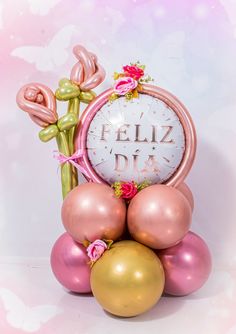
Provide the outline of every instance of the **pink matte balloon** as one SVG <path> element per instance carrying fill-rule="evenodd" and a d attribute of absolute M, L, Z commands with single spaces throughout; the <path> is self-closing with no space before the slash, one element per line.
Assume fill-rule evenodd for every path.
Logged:
<path fill-rule="evenodd" d="M 75 240 L 82 243 L 86 240 L 92 242 L 98 239 L 104 239 L 117 240 L 123 233 L 125 228 L 126 208 L 124 201 L 122 199 L 115 197 L 113 189 L 109 186 L 104 184 L 90 183 L 85 183 L 74 188 L 65 198 L 62 208 L 62 219 L 64 226 L 67 231 L 73 238 Z"/>
<path fill-rule="evenodd" d="M 90 259 L 87 255 L 85 247 L 75 242 L 68 233 L 65 233 L 59 237 L 55 243 L 52 249 L 51 256 L 51 267 L 54 274 L 58 281 L 66 288 L 74 292 L 82 293 L 86 293 L 91 292 L 90 283 L 90 275 L 91 269 L 89 263 Z"/>
<path fill-rule="evenodd" d="M 194 206 L 194 200 L 193 195 L 190 189 L 186 183 L 181 183 L 180 185 L 176 187 L 187 199 L 188 200 L 190 205 L 192 209 L 193 212 Z"/>
<path fill-rule="evenodd" d="M 164 185 L 152 185 L 142 190 L 132 199 L 128 209 L 128 228 L 130 233 L 134 239 L 143 244 L 155 249 L 162 249 L 172 246 L 181 241 L 188 231 L 191 223 L 192 210 L 188 201 L 182 193 L 175 188 Z"/>
<path fill-rule="evenodd" d="M 204 240 L 196 234 L 190 231 L 181 242 L 177 245 L 157 253 L 163 265 L 165 272 L 165 287 L 164 292 L 176 296 L 181 296 L 189 294 L 199 289 L 207 280 L 210 274 L 212 265 L 211 256 L 210 252 Z"/>

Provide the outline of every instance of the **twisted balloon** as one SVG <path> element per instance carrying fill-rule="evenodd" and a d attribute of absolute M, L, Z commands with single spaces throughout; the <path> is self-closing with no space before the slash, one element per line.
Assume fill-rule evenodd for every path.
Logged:
<path fill-rule="evenodd" d="M 19 91 L 17 95 L 16 100 L 18 105 L 23 111 L 27 112 L 33 121 L 37 124 L 42 127 L 46 127 L 50 124 L 57 122 L 58 117 L 56 109 L 56 100 L 53 92 L 46 86 L 42 84 L 36 83 L 29 83 L 31 84 L 24 85 Z"/>
<path fill-rule="evenodd" d="M 105 76 L 105 71 L 102 66 L 98 63 L 96 55 L 86 50 L 83 46 L 78 45 L 74 47 L 73 52 L 76 57 L 79 61 L 72 67 L 70 79 L 79 86 L 82 91 L 88 91 L 94 88 L 100 84 L 104 80 Z"/>
<path fill-rule="evenodd" d="M 71 71 L 71 81 L 65 78 L 60 80 L 58 88 L 54 94 L 47 86 L 37 83 L 31 83 L 24 86 L 19 90 L 16 99 L 17 104 L 23 111 L 27 112 L 32 120 L 38 125 L 43 128 L 39 133 L 39 137 L 41 141 L 46 142 L 56 137 L 59 153 L 65 158 L 61 163 L 61 176 L 63 199 L 78 183 L 77 172 L 76 167 L 85 174 L 85 172 L 78 163 L 72 161 L 71 157 L 74 157 L 74 138 L 75 128 L 78 122 L 80 101 L 85 103 L 89 103 L 95 98 L 96 94 L 91 90 L 101 83 L 105 77 L 105 71 L 97 62 L 97 58 L 93 53 L 89 52 L 82 46 L 75 46 L 73 51 L 78 61 L 73 67 Z M 56 100 L 65 101 L 69 102 L 67 114 L 58 119 Z"/>

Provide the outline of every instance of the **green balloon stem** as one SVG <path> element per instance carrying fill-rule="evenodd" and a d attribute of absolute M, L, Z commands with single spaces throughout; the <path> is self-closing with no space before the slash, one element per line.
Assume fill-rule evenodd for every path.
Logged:
<path fill-rule="evenodd" d="M 80 101 L 77 97 L 70 100 L 68 106 L 68 114 L 73 113 L 78 119 L 79 115 Z M 73 126 L 68 132 L 68 141 L 70 153 L 72 156 L 74 152 L 74 138 L 76 127 L 77 126 Z M 77 170 L 73 165 L 72 168 L 72 188 L 76 187 L 78 184 L 78 174 Z"/>
<path fill-rule="evenodd" d="M 62 191 L 63 199 L 65 198 L 68 193 L 72 190 L 72 173 L 71 166 L 70 162 L 66 162 L 61 165 L 61 175 Z M 66 136 L 64 132 L 59 132 L 59 133 L 56 138 L 59 152 L 65 155 L 66 156 L 70 156 L 70 153 L 68 144 Z"/>
<path fill-rule="evenodd" d="M 56 137 L 59 151 L 66 156 L 70 156 L 74 154 L 74 138 L 76 129 L 76 125 L 73 126 L 73 122 L 76 123 L 73 119 L 68 116 L 72 113 L 77 119 L 79 118 L 80 100 L 77 96 L 68 101 L 68 105 L 67 116 L 66 115 L 59 120 L 59 127 L 61 130 Z M 61 165 L 61 177 L 63 200 L 71 190 L 78 185 L 78 175 L 77 170 L 69 161 Z M 95 98 L 95 93 L 91 92 L 91 96 L 90 99 Z M 70 129 L 67 127 L 72 126 Z"/>

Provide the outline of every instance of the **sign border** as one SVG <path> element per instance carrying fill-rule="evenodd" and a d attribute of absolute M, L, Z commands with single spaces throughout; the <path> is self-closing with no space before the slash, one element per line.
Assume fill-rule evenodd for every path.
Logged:
<path fill-rule="evenodd" d="M 157 86 L 146 84 L 142 84 L 142 89 L 138 91 L 141 94 L 145 94 L 153 96 L 162 101 L 174 111 L 178 117 L 183 127 L 185 138 L 185 151 L 181 163 L 173 175 L 169 179 L 162 183 L 167 185 L 176 187 L 183 182 L 192 167 L 196 153 L 197 140 L 195 128 L 191 116 L 186 108 L 179 100 L 179 99 L 169 92 Z M 109 98 L 114 91 L 112 87 L 99 95 L 92 101 L 84 111 L 78 124 L 75 136 L 75 150 L 81 150 L 82 154 L 81 158 L 78 159 L 78 163 L 84 167 L 88 175 L 86 178 L 88 181 L 109 184 L 99 176 L 93 168 L 89 160 L 86 146 L 87 138 L 87 134 L 90 124 L 96 113 L 100 110 L 102 106 L 109 102 Z"/>

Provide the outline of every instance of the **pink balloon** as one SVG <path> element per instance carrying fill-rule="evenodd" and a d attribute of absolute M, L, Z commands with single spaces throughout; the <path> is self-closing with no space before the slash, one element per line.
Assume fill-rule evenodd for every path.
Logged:
<path fill-rule="evenodd" d="M 91 271 L 89 263 L 90 259 L 87 255 L 85 247 L 75 242 L 68 233 L 63 233 L 57 240 L 52 249 L 51 256 L 51 267 L 54 274 L 58 281 L 66 288 L 74 292 L 81 293 L 87 293 L 91 292 L 90 283 L 90 273 Z"/>
<path fill-rule="evenodd" d="M 152 185 L 139 192 L 131 201 L 128 210 L 128 228 L 130 233 L 134 239 L 143 244 L 155 249 L 163 249 L 174 245 L 181 241 L 188 231 L 191 223 L 192 210 L 185 196 L 178 190 L 172 187 L 164 185 Z"/>
<path fill-rule="evenodd" d="M 76 57 L 78 61 L 73 67 L 71 71 L 71 75 L 70 77 L 72 81 L 79 85 L 82 91 L 88 91 L 96 87 L 104 80 L 105 76 L 105 71 L 102 66 L 98 64 L 97 59 L 95 55 L 87 50 L 81 45 L 74 46 L 73 52 Z"/>
<path fill-rule="evenodd" d="M 97 239 L 104 239 L 117 240 L 123 233 L 125 228 L 126 208 L 125 203 L 122 199 L 115 197 L 113 189 L 109 186 L 104 184 L 90 183 L 86 183 L 78 186 L 71 191 L 65 198 L 62 208 L 62 219 L 64 226 L 67 231 L 73 238 L 75 240 L 81 243 L 87 240 L 91 242 L 95 241 Z"/>
<path fill-rule="evenodd" d="M 194 206 L 194 200 L 193 195 L 190 189 L 186 183 L 181 183 L 180 185 L 176 187 L 186 198 L 189 202 L 189 203 L 191 207 L 193 212 Z"/>
<path fill-rule="evenodd" d="M 177 245 L 157 253 L 163 265 L 165 272 L 165 287 L 164 292 L 171 295 L 180 296 L 189 294 L 199 289 L 207 280 L 210 274 L 212 265 L 211 256 L 209 249 L 203 239 L 193 232 L 189 232 L 181 242 Z"/>

